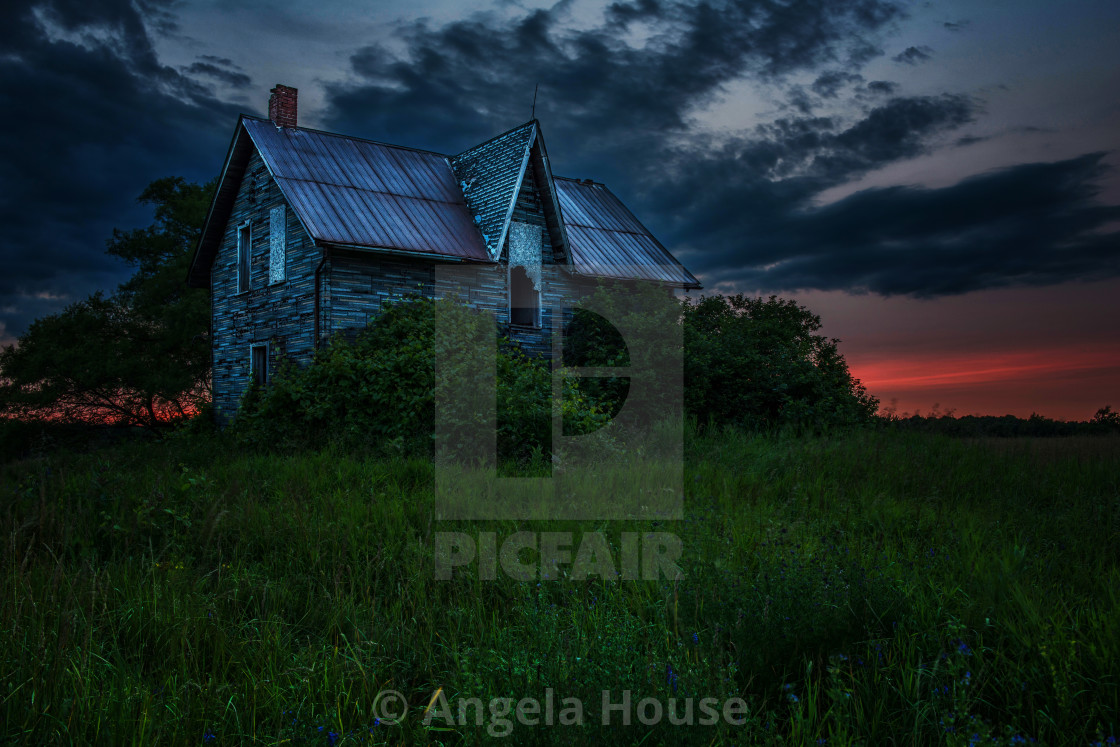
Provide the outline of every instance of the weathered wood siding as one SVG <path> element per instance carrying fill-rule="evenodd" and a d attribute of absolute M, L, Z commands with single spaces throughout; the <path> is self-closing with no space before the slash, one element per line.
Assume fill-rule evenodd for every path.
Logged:
<path fill-rule="evenodd" d="M 211 271 L 214 415 L 222 423 L 228 422 L 236 411 L 250 380 L 250 349 L 253 344 L 269 343 L 269 374 L 273 375 L 282 356 L 304 364 L 310 361 L 314 350 L 314 288 L 315 270 L 321 258 L 321 250 L 315 247 L 300 224 L 293 209 L 286 202 L 259 155 L 254 153 L 247 167 Z M 285 280 L 275 283 L 269 283 L 270 215 L 272 208 L 284 206 L 285 249 Z M 247 220 L 251 227 L 251 288 L 246 292 L 238 293 L 237 262 L 238 230 Z"/>
<path fill-rule="evenodd" d="M 333 250 L 323 272 L 327 303 L 327 322 L 324 326 L 324 335 L 329 338 L 339 334 L 349 338 L 379 315 L 386 302 L 410 295 L 433 296 L 434 263 L 419 259 L 399 258 L 373 252 Z"/>

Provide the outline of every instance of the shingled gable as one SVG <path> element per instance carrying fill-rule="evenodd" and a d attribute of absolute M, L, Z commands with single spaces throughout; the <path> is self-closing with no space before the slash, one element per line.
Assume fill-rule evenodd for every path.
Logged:
<path fill-rule="evenodd" d="M 449 162 L 455 173 L 476 223 L 480 229 L 490 258 L 496 261 L 500 258 L 523 180 L 531 173 L 541 200 L 551 242 L 562 264 L 570 265 L 570 255 L 555 186 L 538 120 L 533 120 L 451 158 Z"/>

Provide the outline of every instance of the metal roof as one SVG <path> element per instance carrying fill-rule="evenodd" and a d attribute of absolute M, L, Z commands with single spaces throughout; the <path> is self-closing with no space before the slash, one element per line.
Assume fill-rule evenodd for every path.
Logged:
<path fill-rule="evenodd" d="M 268 169 L 314 242 L 420 255 L 448 261 L 494 262 L 498 257 L 527 165 L 532 160 L 552 241 L 577 273 L 590 276 L 655 280 L 691 288 L 701 285 L 649 232 L 604 185 L 552 176 L 538 123 L 533 120 L 454 157 L 302 128 L 276 126 L 270 121 L 242 115 L 230 147 L 220 183 L 188 276 L 192 284 L 206 286 L 210 269 L 253 147 L 260 153 Z"/>
<path fill-rule="evenodd" d="M 268 121 L 246 118 L 242 122 L 273 176 L 314 241 L 354 246 L 387 249 L 485 262 L 490 259 L 447 159 L 437 154 L 299 128 L 279 128 Z"/>
<path fill-rule="evenodd" d="M 615 278 L 637 278 L 699 288 L 700 282 L 672 256 L 634 216 L 613 193 L 602 184 L 557 177 L 555 183 L 574 267 L 579 274 Z"/>

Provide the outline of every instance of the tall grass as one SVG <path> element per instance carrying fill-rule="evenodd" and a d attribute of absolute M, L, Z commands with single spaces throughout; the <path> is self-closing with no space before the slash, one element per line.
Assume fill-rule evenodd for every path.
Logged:
<path fill-rule="evenodd" d="M 725 432 L 687 438 L 683 522 L 435 522 L 430 463 L 403 459 L 368 460 L 332 450 L 284 456 L 237 453 L 223 437 L 201 436 L 28 461 L 0 468 L 4 548 L 0 612 L 0 741 L 17 743 L 174 744 L 470 744 L 491 742 L 501 733 L 486 706 L 501 697 L 575 698 L 585 706 L 583 726 L 512 726 L 511 742 L 549 744 L 937 744 L 1094 743 L 1120 732 L 1120 438 L 964 442 L 920 433 L 857 433 L 840 438 L 786 438 Z M 432 538 L 440 531 L 512 533 L 519 530 L 605 532 L 617 549 L 623 531 L 670 531 L 682 537 L 684 579 L 655 581 L 481 580 L 477 571 L 435 581 Z M 603 689 L 618 704 L 628 689 L 634 699 L 743 698 L 749 707 L 742 725 L 684 726 L 599 721 Z M 379 692 L 402 692 L 411 708 L 400 724 L 383 723 Z M 456 718 L 423 719 L 435 692 L 448 698 Z M 481 700 L 481 726 L 471 709 L 459 723 L 459 697 Z"/>

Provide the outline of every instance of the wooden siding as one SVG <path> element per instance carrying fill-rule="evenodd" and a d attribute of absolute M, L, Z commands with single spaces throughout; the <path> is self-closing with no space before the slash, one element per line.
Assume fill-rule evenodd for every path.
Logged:
<path fill-rule="evenodd" d="M 426 260 L 400 259 L 370 252 L 333 250 L 324 272 L 329 302 L 328 322 L 323 329 L 328 338 L 338 334 L 351 338 L 379 315 L 386 302 L 410 295 L 432 296 L 434 280 L 434 264 Z"/>
<path fill-rule="evenodd" d="M 274 374 L 282 356 L 303 364 L 310 362 L 314 349 L 314 277 L 322 253 L 310 240 L 255 151 L 250 159 L 240 186 L 211 270 L 213 362 L 213 402 L 216 420 L 227 423 L 234 414 L 250 381 L 250 349 L 253 344 L 268 342 L 270 374 Z M 269 283 L 270 215 L 272 208 L 285 206 L 285 280 L 274 284 Z M 251 289 L 243 293 L 237 293 L 237 229 L 247 221 L 251 224 Z"/>

